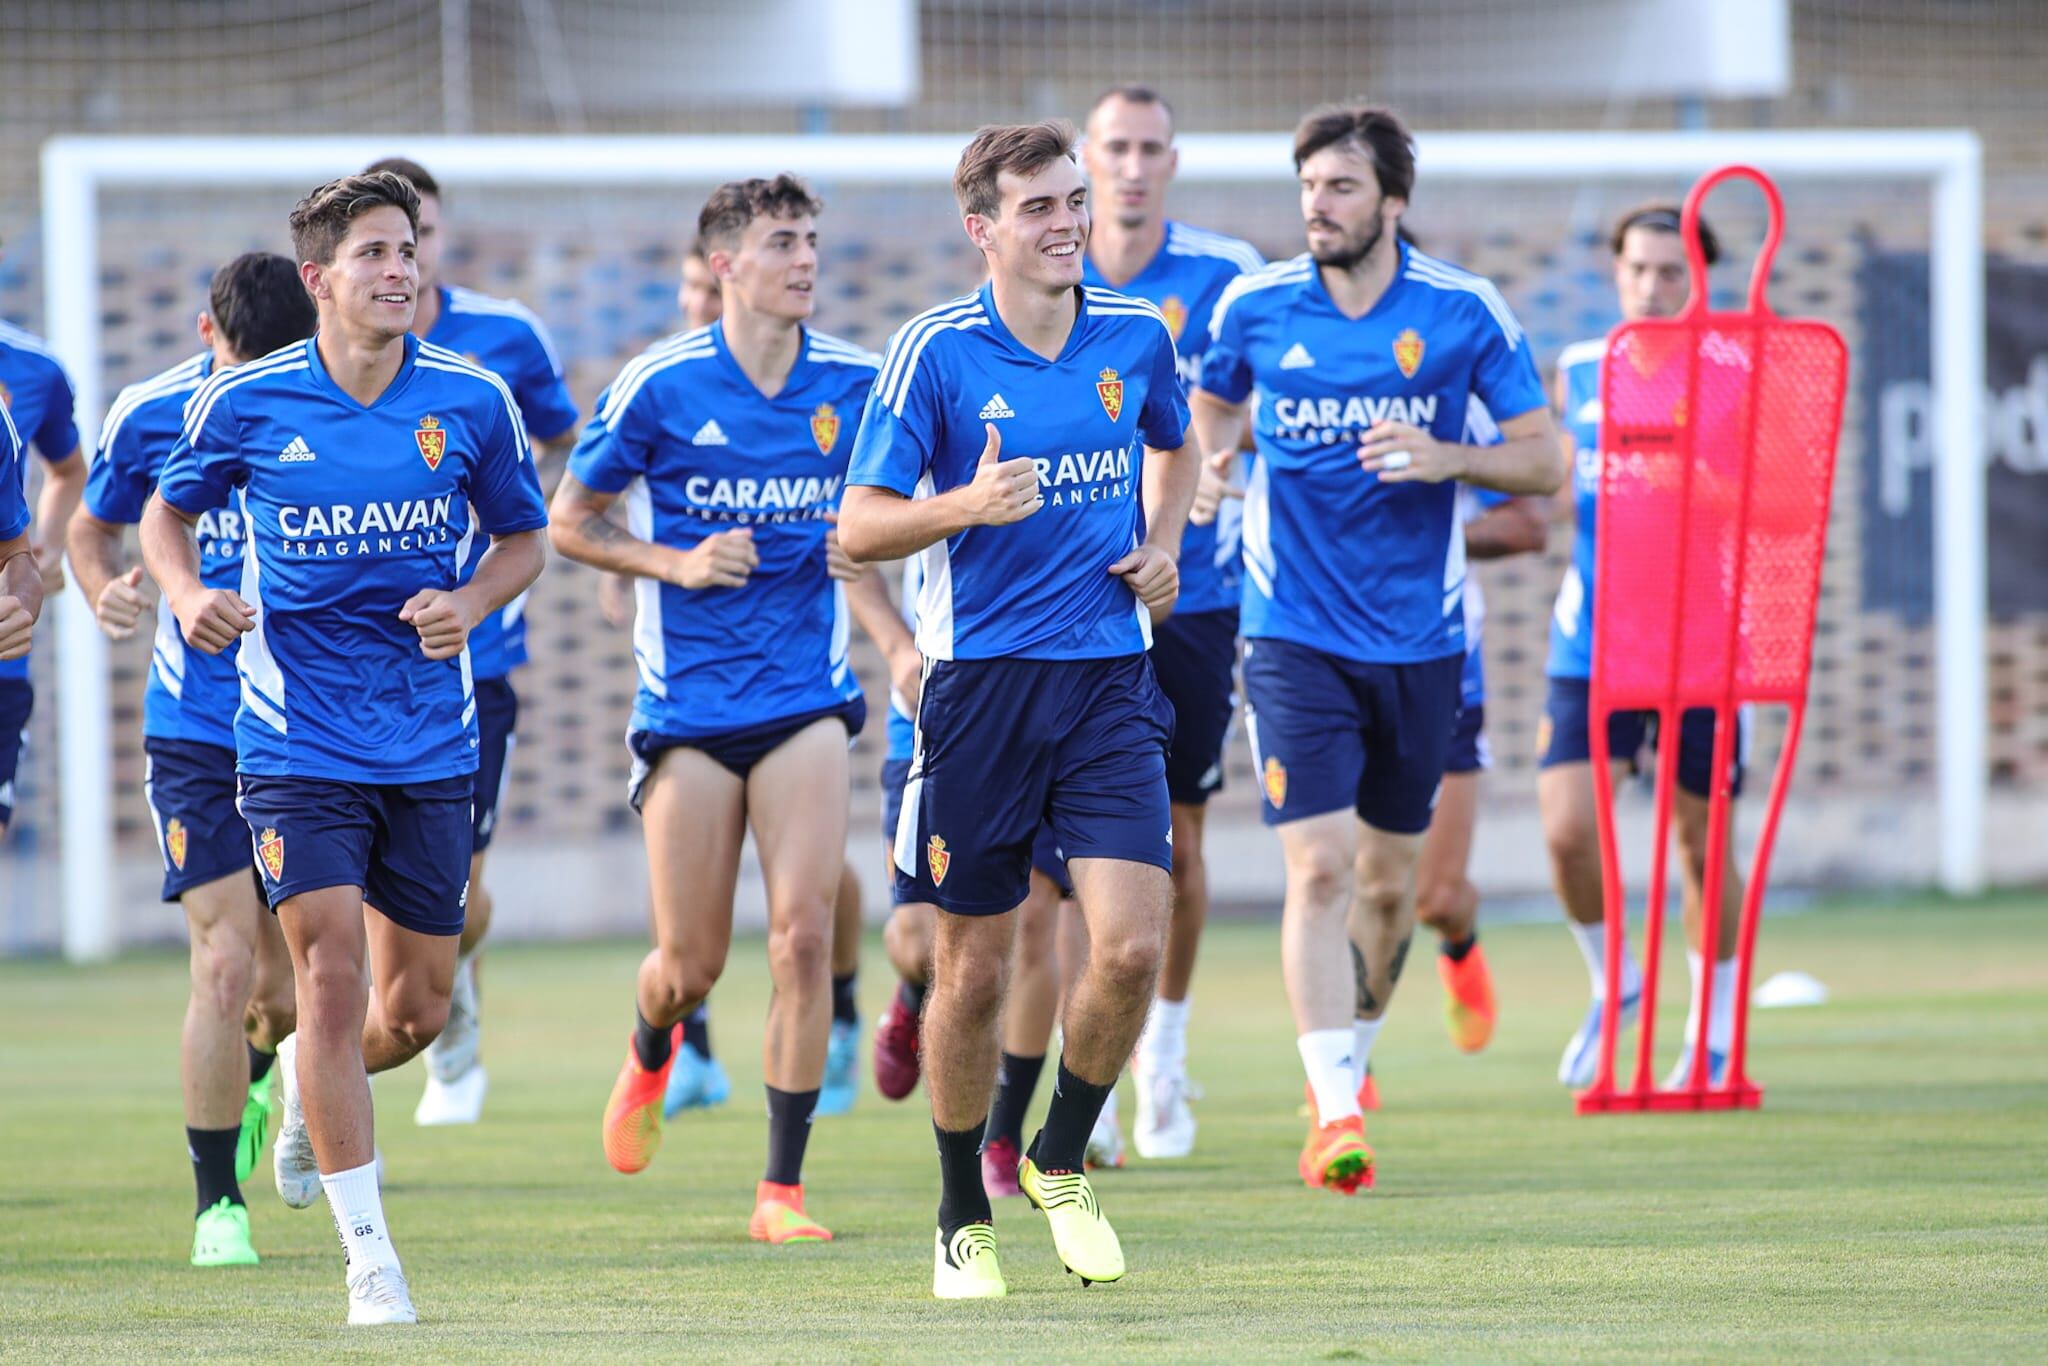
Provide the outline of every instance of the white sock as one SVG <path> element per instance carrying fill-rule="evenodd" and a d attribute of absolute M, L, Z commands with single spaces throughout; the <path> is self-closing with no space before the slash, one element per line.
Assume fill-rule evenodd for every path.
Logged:
<path fill-rule="evenodd" d="M 1567 921 L 1589 970 L 1592 995 L 1595 1000 L 1604 999 L 1606 990 L 1605 959 L 1605 924 L 1586 925 L 1575 921 Z M 1640 989 L 1640 973 L 1632 957 L 1628 955 L 1626 941 L 1624 937 L 1621 976 L 1621 989 L 1624 997 L 1634 996 Z"/>
<path fill-rule="evenodd" d="M 1708 1029 L 1708 1042 L 1710 1049 L 1724 1054 L 1732 1050 L 1736 983 L 1736 960 L 1732 957 L 1716 961 Z M 1688 951 L 1688 962 L 1692 977 L 1694 1006 L 1689 1010 L 1686 1039 L 1690 1041 L 1697 1038 L 1697 1008 L 1702 970 L 1700 953 Z"/>
<path fill-rule="evenodd" d="M 1384 1018 L 1371 1020 L 1355 1019 L 1352 1026 L 1353 1042 L 1353 1061 L 1354 1093 L 1363 1086 L 1368 1070 L 1370 1053 Z"/>
<path fill-rule="evenodd" d="M 1185 1000 L 1176 1002 L 1159 998 L 1154 1001 L 1137 1047 L 1138 1065 L 1147 1072 L 1177 1075 L 1184 1071 L 1186 1054 L 1186 1024 L 1190 1003 Z"/>
<path fill-rule="evenodd" d="M 1311 1031 L 1298 1037 L 1297 1045 L 1315 1101 L 1320 1123 L 1327 1124 L 1343 1118 L 1360 1114 L 1356 1096 L 1357 1080 L 1353 1067 L 1354 1031 L 1348 1028 Z"/>
<path fill-rule="evenodd" d="M 378 1265 L 399 1268 L 399 1260 L 390 1241 L 382 1208 L 375 1161 L 343 1172 L 322 1175 L 321 1180 L 343 1245 L 347 1268 L 352 1273 L 364 1267 Z"/>

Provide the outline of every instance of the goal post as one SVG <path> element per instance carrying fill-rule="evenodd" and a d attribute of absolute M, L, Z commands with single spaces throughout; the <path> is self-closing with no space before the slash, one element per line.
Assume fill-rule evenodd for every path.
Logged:
<path fill-rule="evenodd" d="M 1928 193 L 1934 413 L 1934 636 L 1940 886 L 1957 895 L 1984 886 L 1987 785 L 1987 590 L 1984 444 L 1985 314 L 1982 148 L 1969 130 L 1439 133 L 1418 136 L 1418 160 L 1429 181 L 1565 185 L 1628 179 L 1688 180 L 1729 161 L 1754 164 L 1784 182 L 1849 181 L 1917 185 Z M 296 192 L 395 152 L 417 157 L 449 183 L 607 188 L 699 185 L 782 169 L 831 185 L 944 187 L 967 135 L 445 137 L 389 135 L 320 137 L 57 137 L 44 144 L 41 157 L 45 311 L 51 343 L 75 379 L 81 431 L 95 435 L 107 395 L 102 376 L 99 215 L 103 190 L 277 187 Z M 57 603 L 63 948 L 74 961 L 107 957 L 119 947 L 111 859 L 114 832 L 108 651 L 84 599 L 68 590 Z M 1272 134 L 1183 134 L 1179 180 L 1183 184 L 1286 183 L 1291 179 L 1290 137 Z"/>

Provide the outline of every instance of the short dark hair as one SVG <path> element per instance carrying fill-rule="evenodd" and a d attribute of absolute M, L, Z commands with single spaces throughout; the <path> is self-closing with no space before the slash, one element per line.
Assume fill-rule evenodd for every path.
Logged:
<path fill-rule="evenodd" d="M 318 324 L 318 312 L 300 277 L 297 264 L 282 255 L 265 252 L 246 252 L 220 267 L 212 277 L 208 309 L 214 326 L 230 350 L 244 361 L 264 356 L 313 334 Z"/>
<path fill-rule="evenodd" d="M 1137 105 L 1158 105 L 1166 114 L 1171 128 L 1175 122 L 1175 112 L 1170 103 L 1157 88 L 1141 83 L 1120 83 L 1107 88 L 1099 94 L 1089 107 L 1088 114 L 1089 120 L 1105 104 L 1113 100 L 1120 100 Z"/>
<path fill-rule="evenodd" d="M 694 259 L 708 264 L 708 252 L 704 241 L 701 236 L 692 239 L 684 253 L 685 260 Z"/>
<path fill-rule="evenodd" d="M 1408 201 L 1415 179 L 1415 146 L 1409 130 L 1394 111 L 1384 107 L 1359 104 L 1325 106 L 1306 114 L 1296 129 L 1293 146 L 1293 159 L 1297 173 L 1308 158 L 1326 148 L 1348 143 L 1365 152 L 1372 160 L 1381 194 Z"/>
<path fill-rule="evenodd" d="M 1073 162 L 1077 131 L 1066 119 L 1053 119 L 1026 124 L 985 126 L 978 130 L 962 153 L 954 174 L 954 192 L 962 213 L 994 218 L 1000 209 L 999 175 L 1005 171 L 1022 176 L 1031 176 L 1062 157 Z"/>
<path fill-rule="evenodd" d="M 365 173 L 392 172 L 405 177 L 422 196 L 431 195 L 438 199 L 442 197 L 442 191 L 437 179 L 420 164 L 408 158 L 394 156 L 380 159 L 365 167 Z"/>
<path fill-rule="evenodd" d="M 1669 201 L 1655 200 L 1637 205 L 1624 214 L 1617 222 L 1610 237 L 1609 244 L 1612 255 L 1619 257 L 1624 249 L 1626 233 L 1635 228 L 1678 235 L 1682 232 L 1682 208 L 1677 204 Z M 1721 254 L 1717 237 L 1703 215 L 1699 221 L 1699 236 L 1705 261 L 1710 266 L 1717 263 Z"/>
<path fill-rule="evenodd" d="M 732 246 L 752 221 L 762 217 L 789 219 L 822 213 L 824 206 L 803 180 L 785 171 L 771 179 L 754 178 L 722 184 L 709 196 L 698 217 L 698 246 L 707 250 Z"/>
<path fill-rule="evenodd" d="M 354 221 L 365 213 L 387 206 L 402 209 L 416 235 L 420 203 L 418 192 L 410 180 L 392 171 L 357 174 L 332 181 L 313 190 L 294 207 L 289 219 L 295 253 L 300 260 L 329 265 Z"/>

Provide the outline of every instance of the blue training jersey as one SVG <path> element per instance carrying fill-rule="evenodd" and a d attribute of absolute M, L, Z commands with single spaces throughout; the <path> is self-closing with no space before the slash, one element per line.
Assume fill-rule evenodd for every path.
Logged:
<path fill-rule="evenodd" d="M 454 352 L 500 377 L 511 391 L 530 437 L 546 442 L 573 430 L 579 414 L 569 390 L 560 360 L 543 322 L 522 304 L 460 287 L 440 286 L 440 311 L 425 340 Z M 525 621 L 526 594 L 522 594 L 478 625 L 469 638 L 474 678 L 499 678 L 528 661 Z"/>
<path fill-rule="evenodd" d="M 6 404 L 0 404 L 0 541 L 10 541 L 25 534 L 31 521 L 26 499 L 24 457 L 23 447 Z"/>
<path fill-rule="evenodd" d="M 1360 662 L 1409 663 L 1461 653 L 1465 646 L 1462 607 L 1465 562 L 1452 484 L 1386 483 L 1359 470 L 1356 450 L 1367 429 L 1380 420 L 1408 422 L 1447 442 L 1462 440 L 1469 401 L 1476 395 L 1495 415 L 1517 416 L 1544 406 L 1544 398 L 1522 329 L 1493 285 L 1478 276 L 1421 254 L 1403 243 L 1392 283 L 1365 316 L 1352 320 L 1339 311 L 1307 254 L 1239 278 L 1217 306 L 1200 386 L 1231 403 L 1255 397 L 1256 462 L 1248 482 L 1244 511 L 1244 636 L 1286 639 Z"/>
<path fill-rule="evenodd" d="M 361 405 L 328 377 L 315 337 L 208 379 L 189 401 L 182 433 L 158 477 L 165 503 L 189 515 L 230 507 L 241 514 L 245 542 L 239 593 L 256 611 L 256 626 L 242 639 L 237 660 L 241 702 L 234 724 L 240 772 L 381 784 L 428 781 L 475 772 L 478 740 L 469 652 L 441 661 L 426 659 L 415 628 L 398 618 L 402 606 L 422 588 L 454 589 L 485 548 L 485 537 L 539 530 L 547 521 L 522 420 L 505 383 L 455 353 L 407 336 L 399 372 L 373 403 Z"/>
<path fill-rule="evenodd" d="M 1196 388 L 1202 355 L 1208 346 L 1211 315 L 1226 286 L 1240 275 L 1265 264 L 1256 249 L 1241 240 L 1169 221 L 1160 251 L 1131 280 L 1113 288 L 1157 304 L 1175 341 L 1179 376 L 1184 389 Z M 1235 498 L 1222 500 L 1213 523 L 1186 526 L 1179 561 L 1180 583 L 1176 614 L 1238 609 L 1242 597 L 1240 552 L 1241 502 Z M 1086 284 L 1107 286 L 1091 259 L 1083 266 Z"/>
<path fill-rule="evenodd" d="M 1141 478 L 1144 448 L 1176 450 L 1185 440 L 1189 410 L 1178 378 L 1171 331 L 1156 305 L 1097 287 L 1081 287 L 1075 324 L 1059 357 L 1048 361 L 1015 339 L 998 315 L 989 284 L 981 290 L 920 314 L 894 335 L 863 416 L 848 481 L 912 497 L 939 494 L 972 481 L 991 424 L 1001 433 L 1001 458 L 1033 457 L 1045 504 L 1035 513 L 1007 526 L 969 528 L 924 550 L 917 614 L 919 649 L 932 659 L 1024 658 L 1045 660 L 1110 658 L 1141 653 L 1152 643 L 1149 615 L 1124 580 L 1105 571 L 1143 540 Z"/>
<path fill-rule="evenodd" d="M 1574 521 L 1574 536 L 1569 566 L 1560 586 L 1552 615 L 1547 675 L 1575 679 L 1590 679 L 1597 506 L 1601 461 L 1598 443 L 1601 420 L 1599 377 L 1606 350 L 1605 337 L 1576 342 L 1561 353 L 1557 365 L 1563 397 L 1562 423 L 1574 446 L 1571 475 Z"/>
<path fill-rule="evenodd" d="M 764 396 L 726 347 L 721 322 L 663 340 L 629 363 L 604 393 L 570 460 L 570 474 L 596 492 L 622 495 L 634 536 L 685 551 L 714 534 L 748 527 L 760 561 L 742 588 L 689 589 L 644 578 L 637 580 L 634 650 L 640 677 L 631 728 L 686 738 L 727 733 L 831 708 L 861 695 L 849 662 L 850 616 L 843 586 L 827 573 L 825 516 L 837 510 L 854 437 L 853 423 L 873 384 L 880 358 L 849 343 L 805 329 L 798 361 L 777 395 Z"/>
<path fill-rule="evenodd" d="M 186 402 L 213 373 L 212 354 L 203 353 L 122 390 L 107 412 L 83 497 L 84 510 L 100 521 L 117 525 L 137 524 L 182 429 Z M 203 743 L 233 749 L 233 723 L 240 690 L 235 664 L 239 643 L 215 657 L 188 647 L 167 604 L 157 611 L 150 670 L 144 696 L 144 735 L 151 738 Z M 202 512 L 195 530 L 201 557 L 201 580 L 209 589 L 239 589 L 244 539 L 239 510 L 228 507 Z"/>
<path fill-rule="evenodd" d="M 8 409 L 21 446 L 19 482 L 25 490 L 28 448 L 32 446 L 47 462 L 60 462 L 78 449 L 80 440 L 74 417 L 75 400 L 73 386 L 65 369 L 45 342 L 34 334 L 0 321 L 0 405 Z M 0 663 L 0 679 L 13 678 L 26 679 L 30 673 L 28 656 Z M 51 548 L 62 548 L 63 529 L 56 529 Z"/>

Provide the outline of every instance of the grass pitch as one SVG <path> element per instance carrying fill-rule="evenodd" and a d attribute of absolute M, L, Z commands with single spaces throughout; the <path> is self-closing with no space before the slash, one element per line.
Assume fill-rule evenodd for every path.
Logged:
<path fill-rule="evenodd" d="M 422 1081 L 418 1065 L 378 1080 L 387 1209 L 424 1321 L 417 1330 L 345 1330 L 340 1254 L 325 1210 L 288 1211 L 268 1185 L 268 1159 L 248 1189 L 263 1267 L 239 1271 L 190 1268 L 191 1184 L 180 1135 L 176 1043 L 185 990 L 183 957 L 157 953 L 86 971 L 41 961 L 0 967 L 0 1354 L 28 1359 L 291 1359 L 310 1355 L 583 1359 L 1237 1359 L 1962 1356 L 2041 1359 L 2048 1348 L 2048 919 L 2037 900 L 1833 905 L 1765 925 L 1758 970 L 1807 969 L 1834 990 L 1827 1006 L 1754 1015 L 1754 1073 L 1767 1089 L 1761 1113 L 1577 1118 L 1553 1078 L 1557 1055 L 1585 1005 L 1584 969 L 1556 925 L 1505 925 L 1485 932 L 1505 1014 L 1491 1048 L 1468 1059 L 1448 1044 L 1428 956 L 1420 953 L 1375 1052 L 1386 1107 L 1368 1125 L 1382 1165 L 1378 1192 L 1350 1200 L 1304 1190 L 1294 1176 L 1300 1085 L 1270 924 L 1217 924 L 1204 945 L 1191 1028 L 1192 1073 L 1206 1089 L 1196 1158 L 1100 1175 L 1096 1185 L 1130 1255 L 1125 1282 L 1083 1290 L 1060 1270 L 1040 1217 L 1016 1201 L 997 1211 L 1009 1300 L 948 1307 L 928 1298 L 936 1164 L 922 1095 L 894 1106 L 867 1090 L 851 1116 L 817 1122 L 807 1175 L 811 1209 L 839 1233 L 834 1245 L 770 1250 L 744 1236 L 763 1140 L 757 1047 L 767 979 L 759 942 L 739 944 L 716 998 L 714 1038 L 735 1079 L 733 1104 L 674 1123 L 651 1171 L 623 1179 L 602 1162 L 598 1119 L 628 1031 L 635 944 L 494 949 L 484 987 L 490 1102 L 479 1128 L 419 1130 L 409 1120 Z M 890 986 L 872 945 L 862 992 L 871 1020 Z"/>

